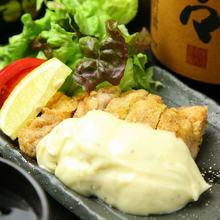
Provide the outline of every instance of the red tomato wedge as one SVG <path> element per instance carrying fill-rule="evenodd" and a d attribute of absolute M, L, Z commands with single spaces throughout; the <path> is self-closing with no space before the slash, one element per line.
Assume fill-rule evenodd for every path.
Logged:
<path fill-rule="evenodd" d="M 46 60 L 35 58 L 23 58 L 18 60 L 17 60 L 12 63 L 8 65 L 0 71 L 0 107 L 2 106 L 4 102 L 7 98 L 16 85 L 29 73 L 34 69 L 46 61 Z"/>

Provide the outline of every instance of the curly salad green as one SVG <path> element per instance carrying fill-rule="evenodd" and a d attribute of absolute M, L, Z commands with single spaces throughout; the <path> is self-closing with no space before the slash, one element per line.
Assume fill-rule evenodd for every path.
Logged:
<path fill-rule="evenodd" d="M 51 1 L 41 0 L 37 0 L 36 5 L 38 10 L 42 7 L 42 3 L 46 8 L 45 15 L 39 19 L 33 20 L 30 14 L 24 14 L 21 19 L 23 23 L 23 29 L 22 33 L 11 37 L 8 44 L 0 47 L 0 69 L 15 60 L 25 57 L 34 57 L 46 59 L 56 57 L 72 69 L 72 74 L 68 77 L 60 89 L 68 95 L 73 95 L 81 91 L 90 91 L 96 88 L 111 84 L 120 86 L 123 91 L 131 89 L 138 89 L 143 88 L 152 92 L 161 83 L 153 80 L 153 72 L 146 54 L 146 50 L 149 46 L 150 40 L 148 32 L 144 29 L 140 32 L 129 34 L 125 25 L 131 21 L 137 13 L 138 7 L 138 0 L 113 0 L 109 1 L 101 0 L 55 0 Z"/>

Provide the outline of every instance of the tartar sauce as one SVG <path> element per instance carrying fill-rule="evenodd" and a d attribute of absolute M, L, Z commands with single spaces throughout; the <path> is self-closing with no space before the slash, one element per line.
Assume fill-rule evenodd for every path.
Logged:
<path fill-rule="evenodd" d="M 94 195 L 100 198 L 109 204 L 127 213 L 142 215 L 169 213 L 185 206 L 188 202 L 198 200 L 200 194 L 210 187 L 204 180 L 185 143 L 171 132 L 153 129 L 147 125 L 123 121 L 108 113 L 95 110 L 87 113 L 84 117 L 67 119 L 62 122 L 58 125 L 46 136 L 40 141 L 37 147 L 37 160 L 39 165 L 50 172 L 54 173 L 62 182 L 75 191 L 86 196 Z"/>

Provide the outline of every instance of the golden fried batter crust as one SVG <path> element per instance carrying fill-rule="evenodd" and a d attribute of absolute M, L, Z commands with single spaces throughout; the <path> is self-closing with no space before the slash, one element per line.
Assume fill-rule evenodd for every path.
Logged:
<path fill-rule="evenodd" d="M 161 115 L 166 108 L 166 106 L 163 102 L 160 96 L 149 94 L 147 97 L 140 100 L 135 103 L 134 103 L 127 116 L 125 120 L 132 122 L 138 122 L 145 123 L 149 124 L 152 128 L 156 129 L 157 125 Z"/>
<path fill-rule="evenodd" d="M 120 89 L 117 87 L 111 87 L 109 88 L 103 88 L 96 91 L 92 91 L 89 95 L 86 93 L 73 97 L 69 97 L 60 92 L 56 93 L 48 103 L 42 110 L 40 115 L 35 119 L 26 127 L 21 130 L 18 135 L 18 139 L 20 148 L 24 153 L 31 157 L 36 157 L 36 147 L 39 141 L 46 135 L 58 124 L 62 121 L 67 118 L 73 117 L 80 117 L 87 113 L 90 110 L 98 109 L 103 110 L 112 98 L 120 96 Z"/>
<path fill-rule="evenodd" d="M 61 93 L 57 93 L 50 101 L 47 106 L 42 109 L 42 114 L 32 121 L 31 122 L 28 126 L 22 129 L 21 130 L 18 135 L 18 139 L 20 148 L 24 153 L 31 157 L 35 157 L 36 153 L 36 147 L 39 141 L 47 134 L 59 123 L 64 119 L 72 117 L 73 113 L 76 109 L 78 105 L 78 98 L 71 98 L 66 96 Z"/>
<path fill-rule="evenodd" d="M 91 110 L 99 109 L 110 113 L 121 119 L 133 122 L 144 123 L 149 124 L 152 128 L 166 130 L 175 132 L 177 137 L 182 138 L 188 147 L 194 159 L 196 158 L 202 139 L 207 122 L 207 106 L 198 106 L 175 108 L 168 108 L 163 102 L 160 96 L 150 94 L 144 90 L 131 90 L 127 92 L 121 93 L 119 87 L 113 86 L 115 87 L 102 88 L 97 91 L 93 91 L 89 94 L 85 93 L 79 96 L 73 97 L 68 97 L 61 93 L 57 93 L 48 103 L 39 116 L 35 119 L 25 128 L 20 131 L 18 138 L 20 147 L 23 152 L 31 157 L 35 157 L 36 153 L 35 150 L 39 141 L 47 134 L 59 123 L 66 118 L 75 117 L 81 117 Z"/>

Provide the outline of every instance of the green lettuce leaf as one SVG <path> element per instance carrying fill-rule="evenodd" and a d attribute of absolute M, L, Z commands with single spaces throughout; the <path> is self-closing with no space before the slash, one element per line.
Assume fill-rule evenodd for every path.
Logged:
<path fill-rule="evenodd" d="M 76 95 L 85 91 L 85 89 L 74 80 L 73 79 L 73 74 L 70 74 L 66 79 L 65 81 L 59 90 L 60 91 L 67 95 L 68 96 L 72 97 L 72 96 Z"/>
<path fill-rule="evenodd" d="M 75 75 L 73 75 L 67 79 L 62 89 L 66 94 L 71 95 L 77 94 L 80 91 L 89 91 L 96 88 L 96 89 L 114 84 L 115 85 L 119 85 L 122 91 L 126 91 L 132 89 L 145 89 L 152 92 L 159 86 L 163 84 L 153 79 L 153 69 L 151 66 L 146 54 L 140 53 L 138 51 L 145 51 L 149 46 L 149 33 L 144 30 L 140 33 L 136 33 L 132 35 L 129 35 L 124 27 L 125 26 L 117 26 L 115 22 L 110 31 L 108 29 L 108 22 L 107 25 L 108 35 L 102 40 L 100 41 L 96 38 L 88 36 L 84 37 L 79 40 L 81 53 L 87 58 L 83 59 L 76 68 Z M 115 82 L 111 80 L 111 76 L 114 80 L 114 70 L 119 76 Z M 115 36 L 119 35 L 121 40 L 116 40 Z M 126 50 L 126 56 L 123 55 Z M 123 63 L 121 59 L 123 56 Z"/>
<path fill-rule="evenodd" d="M 36 0 L 36 10 L 40 10 L 43 4 L 44 0 Z"/>
<path fill-rule="evenodd" d="M 153 69 L 151 66 L 147 66 L 148 64 L 148 60 L 146 55 L 144 54 L 139 53 L 139 54 L 134 55 L 130 58 L 128 60 L 124 74 L 123 78 L 122 78 L 120 83 L 120 87 L 122 91 L 126 91 L 132 89 L 144 89 L 150 91 L 148 92 L 153 92 L 160 86 L 162 86 L 162 83 L 153 79 Z"/>
<path fill-rule="evenodd" d="M 109 1 L 101 0 L 93 1 L 95 0 L 55 0 L 51 1 L 43 0 L 37 0 L 36 5 L 38 10 L 44 2 L 47 7 L 44 17 L 33 21 L 29 14 L 22 15 L 23 29 L 21 34 L 14 36 L 9 39 L 9 44 L 5 46 L 0 46 L 0 69 L 15 60 L 25 57 L 49 57 L 51 54 L 62 57 L 61 61 L 67 62 L 66 65 L 74 66 L 73 62 L 68 61 L 70 58 L 64 56 L 69 56 L 69 51 L 68 53 L 66 44 L 60 47 L 54 51 L 51 51 L 49 47 L 43 50 L 33 50 L 32 45 L 33 41 L 40 38 L 42 35 L 46 35 L 46 33 L 40 34 L 45 31 L 60 34 L 62 31 L 62 35 L 60 38 L 65 39 L 64 34 L 69 39 L 69 32 L 72 32 L 79 38 L 84 35 L 94 36 L 100 39 L 104 38 L 106 34 L 105 26 L 105 22 L 110 19 L 114 18 L 120 23 L 127 23 L 136 15 L 138 0 L 124 0 L 123 2 L 118 0 Z M 48 44 L 51 39 L 55 39 L 47 32 L 47 40 Z M 58 25 L 65 30 L 58 30 L 53 25 Z M 64 41 L 60 39 L 60 43 Z M 76 51 L 74 47 L 72 51 Z M 68 39 L 69 45 L 70 47 L 70 43 Z"/>
<path fill-rule="evenodd" d="M 150 34 L 144 29 L 139 33 L 129 34 L 124 24 L 128 23 L 135 15 L 137 11 L 138 0 L 114 0 L 110 1 L 100 0 L 55 0 L 51 1 L 43 0 L 37 0 L 37 7 L 40 8 L 43 3 L 48 7 L 43 18 L 35 20 L 33 20 L 29 14 L 22 15 L 23 31 L 21 34 L 14 36 L 9 39 L 9 44 L 5 46 L 0 46 L 0 69 L 9 63 L 17 59 L 25 57 L 36 57 L 48 59 L 52 57 L 56 57 L 73 69 L 74 74 L 68 77 L 61 89 L 68 95 L 72 95 L 84 90 L 89 91 L 93 89 L 105 86 L 107 84 L 119 85 L 123 91 L 131 89 L 136 89 L 143 88 L 152 91 L 161 83 L 153 81 L 153 72 L 145 53 L 150 43 Z"/>
<path fill-rule="evenodd" d="M 122 91 L 126 91 L 132 89 L 145 89 L 151 92 L 154 92 L 158 87 L 163 85 L 158 81 L 153 80 L 153 69 L 147 57 L 146 53 L 147 51 L 150 47 L 151 42 L 151 38 L 149 32 L 144 28 L 139 32 L 135 33 L 131 35 L 127 34 L 126 31 L 123 31 L 124 37 L 128 46 L 129 55 L 129 59 L 128 59 L 123 77 L 120 83 L 120 87 Z"/>
<path fill-rule="evenodd" d="M 13 61 L 21 58 L 31 56 L 29 57 L 34 57 L 38 54 L 36 52 L 32 50 L 31 45 L 32 42 L 37 35 L 42 31 L 49 28 L 50 26 L 51 19 L 53 16 L 53 12 L 49 11 L 47 11 L 44 17 L 35 21 L 32 20 L 32 18 L 30 14 L 26 14 L 22 16 L 22 21 L 24 25 L 22 33 L 9 38 L 9 44 L 4 46 L 0 46 L 0 69 L 1 69 L 6 65 L 12 62 Z"/>
<path fill-rule="evenodd" d="M 68 32 L 60 26 L 57 24 L 52 23 L 51 25 L 51 29 L 48 31 L 42 31 L 35 40 L 34 42 L 33 40 L 32 46 L 33 50 L 38 51 L 43 51 L 46 57 L 47 58 L 56 57 L 71 68 L 74 69 L 77 64 L 83 57 L 79 47 L 78 39 L 75 33 L 73 32 Z"/>
<path fill-rule="evenodd" d="M 77 25 L 79 26 L 80 32 L 86 35 L 90 35 L 98 37 L 102 37 L 106 34 L 105 25 L 105 21 L 112 19 L 116 20 L 120 24 L 127 24 L 136 15 L 138 6 L 138 0 L 123 0 L 125 1 L 117 0 L 113 0 L 109 1 L 103 0 L 60 0 L 59 2 L 67 9 L 68 13 L 72 14 Z"/>
<path fill-rule="evenodd" d="M 151 43 L 151 38 L 150 34 L 147 30 L 146 28 L 142 28 L 142 30 L 141 31 L 136 33 L 132 35 L 126 36 L 126 42 L 128 43 L 129 47 L 129 53 L 131 56 L 135 54 L 141 53 L 145 54 L 148 48 L 149 50 Z"/>
<path fill-rule="evenodd" d="M 123 77 L 122 78 L 120 82 L 120 87 L 122 91 L 126 91 L 134 88 L 138 88 L 138 86 L 134 78 L 134 71 L 133 58 L 129 57 L 131 58 L 128 58 L 126 66 Z"/>
<path fill-rule="evenodd" d="M 109 36 L 102 41 L 101 41 L 99 45 L 95 41 L 88 38 L 81 40 L 83 47 L 84 54 L 88 58 L 83 59 L 76 68 L 74 77 L 75 81 L 84 87 L 86 91 L 90 91 L 96 88 L 97 85 L 105 81 L 107 81 L 114 85 L 118 85 L 119 84 L 124 72 L 128 56 L 128 49 L 123 36 L 119 29 L 116 21 L 111 20 L 106 23 L 106 29 Z M 93 53 L 91 53 L 91 49 L 93 49 Z"/>
<path fill-rule="evenodd" d="M 138 0 L 112 0 L 110 1 L 102 0 L 100 4 L 101 5 L 102 5 L 102 10 L 106 11 L 111 17 L 113 19 L 117 21 L 118 21 L 119 24 L 126 24 L 130 22 L 135 16 L 137 12 L 138 8 Z"/>
<path fill-rule="evenodd" d="M 97 39 L 93 37 L 87 36 L 88 37 L 84 37 L 79 40 L 80 50 L 81 50 L 85 57 L 90 58 L 95 58 L 93 57 L 97 58 L 98 57 L 99 47 L 99 43 L 98 39 Z"/>

